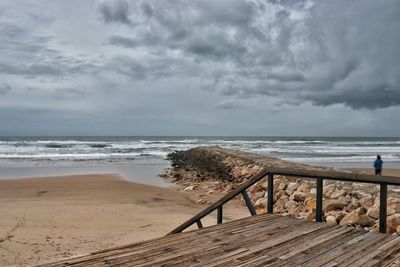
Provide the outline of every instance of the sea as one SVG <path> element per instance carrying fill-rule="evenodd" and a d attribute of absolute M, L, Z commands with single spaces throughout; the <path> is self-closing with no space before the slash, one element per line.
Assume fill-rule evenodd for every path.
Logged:
<path fill-rule="evenodd" d="M 178 150 L 185 150 L 200 146 L 217 146 L 234 149 L 275 157 L 306 164 L 344 168 L 372 167 L 372 163 L 378 154 L 382 156 L 385 168 L 400 168 L 400 137 L 293 137 L 286 137 L 206 136 L 114 136 L 54 137 L 37 136 L 33 137 L 0 137 L 0 178 L 12 178 L 34 176 L 86 173 L 102 173 L 106 172 L 119 173 L 126 177 L 150 175 L 154 181 L 145 182 L 158 185 L 162 183 L 157 177 L 164 169 L 169 167 L 169 162 L 165 159 L 169 153 Z"/>

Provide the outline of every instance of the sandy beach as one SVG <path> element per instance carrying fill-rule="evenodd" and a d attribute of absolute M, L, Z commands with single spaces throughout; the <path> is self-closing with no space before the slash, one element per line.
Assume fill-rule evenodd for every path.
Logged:
<path fill-rule="evenodd" d="M 0 266 L 23 266 L 37 264 L 89 253 L 93 251 L 136 242 L 162 236 L 207 206 L 198 202 L 201 190 L 185 192 L 175 187 L 164 188 L 131 182 L 121 179 L 118 175 L 108 174 L 93 174 L 50 177 L 42 177 L 4 180 L 0 180 Z M 249 211 L 237 201 L 233 201 L 224 211 L 224 221 L 247 216 Z M 384 169 L 384 175 L 400 176 L 400 169 Z M 214 224 L 216 220 L 214 215 L 206 218 L 202 223 L 206 225 Z M 206 198 L 211 202 L 221 197 L 223 193 L 218 192 Z M 370 173 L 373 169 L 355 169 Z"/>
<path fill-rule="evenodd" d="M 195 192 L 178 192 L 176 188 L 164 188 L 130 182 L 120 179 L 117 175 L 95 174 L 91 175 L 82 175 L 6 180 L 0 180 L 0 266 L 24 266 L 52 261 L 63 258 L 85 254 L 89 252 L 162 236 L 204 208 L 206 206 L 195 203 L 196 197 Z M 232 208 L 233 214 L 243 213 L 247 214 L 245 208 L 237 210 Z M 212 216 L 203 221 L 207 225 L 216 221 Z"/>

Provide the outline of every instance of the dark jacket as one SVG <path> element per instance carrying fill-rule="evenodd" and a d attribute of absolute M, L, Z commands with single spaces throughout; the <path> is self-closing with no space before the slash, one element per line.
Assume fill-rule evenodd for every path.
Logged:
<path fill-rule="evenodd" d="M 382 167 L 383 161 L 380 159 L 376 159 L 374 163 L 375 170 L 376 169 L 382 169 Z"/>

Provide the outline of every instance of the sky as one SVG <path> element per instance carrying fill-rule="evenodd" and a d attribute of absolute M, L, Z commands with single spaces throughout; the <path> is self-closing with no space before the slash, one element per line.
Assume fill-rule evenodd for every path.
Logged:
<path fill-rule="evenodd" d="M 147 0 L 143 1 L 125 0 L 1 0 L 0 5 L 0 135 L 172 135 L 331 136 L 400 136 L 400 4 L 398 0 L 338 0 L 332 1 L 288 0 L 252 1 L 238 0 Z"/>

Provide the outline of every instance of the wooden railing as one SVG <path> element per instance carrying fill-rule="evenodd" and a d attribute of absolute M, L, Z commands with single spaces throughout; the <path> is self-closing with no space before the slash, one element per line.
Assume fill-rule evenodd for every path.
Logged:
<path fill-rule="evenodd" d="M 363 174 L 349 173 L 329 171 L 319 171 L 309 170 L 270 168 L 264 169 L 234 189 L 226 195 L 208 207 L 173 230 L 167 235 L 179 233 L 196 223 L 199 228 L 203 228 L 201 220 L 212 212 L 217 210 L 217 225 L 223 222 L 223 205 L 238 195 L 241 194 L 245 201 L 251 215 L 253 216 L 257 215 L 256 211 L 246 191 L 249 187 L 268 176 L 268 192 L 267 213 L 273 213 L 273 183 L 274 175 L 280 175 L 294 177 L 310 178 L 316 180 L 316 222 L 323 222 L 323 181 L 327 180 L 351 182 L 375 184 L 380 184 L 380 201 L 379 224 L 379 231 L 386 234 L 387 214 L 387 185 L 400 185 L 400 177 L 384 176 L 378 176 Z"/>

